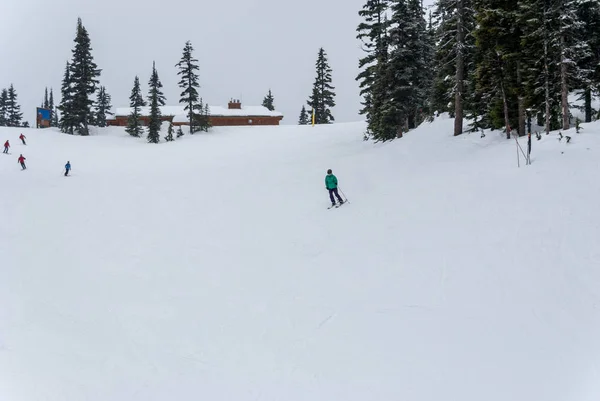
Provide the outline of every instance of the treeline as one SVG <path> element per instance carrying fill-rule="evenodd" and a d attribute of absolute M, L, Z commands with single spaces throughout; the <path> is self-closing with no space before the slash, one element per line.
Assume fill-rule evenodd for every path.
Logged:
<path fill-rule="evenodd" d="M 366 53 L 360 61 L 361 72 L 357 78 L 364 99 L 362 111 L 368 122 L 367 137 L 384 141 L 398 137 L 436 112 L 448 112 L 456 119 L 454 134 L 461 135 L 465 117 L 470 120 L 469 131 L 483 128 L 506 129 L 508 138 L 512 129 L 524 136 L 528 118 L 533 119 L 547 131 L 560 128 L 567 129 L 573 124 L 568 97 L 570 93 L 580 93 L 586 123 L 600 116 L 592 107 L 592 99 L 600 89 L 600 3 L 596 0 L 438 0 L 432 12 L 426 16 L 420 0 L 368 0 L 359 13 L 363 20 L 356 30 Z"/>
<path fill-rule="evenodd" d="M 28 121 L 23 121 L 21 108 L 17 101 L 18 95 L 12 84 L 11 84 L 8 89 L 2 89 L 0 92 L 0 127 L 29 127 Z"/>

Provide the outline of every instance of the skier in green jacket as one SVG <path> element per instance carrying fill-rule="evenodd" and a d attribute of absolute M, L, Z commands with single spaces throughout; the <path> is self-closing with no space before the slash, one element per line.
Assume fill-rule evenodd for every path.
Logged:
<path fill-rule="evenodd" d="M 338 181 L 336 176 L 332 174 L 332 170 L 328 168 L 327 174 L 325 178 L 325 182 L 326 188 L 329 192 L 331 203 L 332 201 L 332 206 L 335 206 L 335 201 L 334 194 L 338 200 L 340 205 L 344 203 L 344 201 L 338 193 Z"/>

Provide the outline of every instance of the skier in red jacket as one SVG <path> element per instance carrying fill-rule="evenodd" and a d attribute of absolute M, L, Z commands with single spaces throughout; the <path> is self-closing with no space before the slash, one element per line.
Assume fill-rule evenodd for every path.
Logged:
<path fill-rule="evenodd" d="M 10 146 L 9 141 L 7 140 L 4 145 L 4 149 L 3 153 L 8 154 L 8 150 Z"/>
<path fill-rule="evenodd" d="M 19 135 L 19 140 L 20 138 L 24 146 L 25 144 L 26 146 L 26 140 L 25 142 L 26 137 L 21 133 L 20 137 Z"/>
<path fill-rule="evenodd" d="M 25 170 L 26 168 L 25 162 L 26 158 L 21 154 L 19 158 L 18 157 L 18 162 L 21 164 L 22 168 L 22 170 Z"/>

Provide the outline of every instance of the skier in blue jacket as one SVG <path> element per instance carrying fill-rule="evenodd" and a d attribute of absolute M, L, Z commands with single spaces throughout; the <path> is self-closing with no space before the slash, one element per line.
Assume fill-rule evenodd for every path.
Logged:
<path fill-rule="evenodd" d="M 70 162 L 69 160 L 65 166 L 65 171 L 66 169 L 64 176 L 68 176 L 69 172 L 70 172 L 71 166 Z"/>
<path fill-rule="evenodd" d="M 325 178 L 325 184 L 326 188 L 329 192 L 331 203 L 332 201 L 332 206 L 335 206 L 335 201 L 334 194 L 338 200 L 340 205 L 344 203 L 344 201 L 338 193 L 338 181 L 336 176 L 332 174 L 332 170 L 328 168 L 327 174 Z"/>

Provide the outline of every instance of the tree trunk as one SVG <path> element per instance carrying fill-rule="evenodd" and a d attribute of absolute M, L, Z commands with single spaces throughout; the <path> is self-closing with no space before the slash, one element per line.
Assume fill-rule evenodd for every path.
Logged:
<path fill-rule="evenodd" d="M 563 130 L 568 130 L 570 127 L 570 117 L 568 99 L 568 85 L 567 78 L 568 68 L 565 57 L 565 38 L 563 34 L 561 37 L 561 62 L 560 66 L 561 84 L 561 97 L 562 119 L 562 124 Z"/>
<path fill-rule="evenodd" d="M 588 85 L 585 90 L 584 95 L 585 103 L 584 108 L 585 106 L 585 122 L 588 123 L 592 121 L 592 94 L 591 89 Z"/>
<path fill-rule="evenodd" d="M 526 134 L 525 124 L 526 122 L 526 113 L 524 103 L 524 98 L 522 92 L 521 62 L 517 60 L 517 84 L 519 89 L 518 98 L 518 133 L 520 137 Z"/>
<path fill-rule="evenodd" d="M 550 131 L 551 117 L 551 111 L 550 86 L 549 68 L 548 65 L 549 62 L 548 57 L 548 44 L 546 39 L 544 42 L 544 62 L 545 80 L 544 84 L 545 88 L 545 131 L 548 135 Z"/>
<path fill-rule="evenodd" d="M 507 139 L 510 139 L 510 126 L 509 113 L 508 102 L 505 91 L 504 87 L 504 83 L 502 81 L 501 86 L 501 91 L 503 100 L 504 114 L 506 131 Z"/>
<path fill-rule="evenodd" d="M 464 15 L 464 4 L 463 0 L 458 0 L 457 5 L 457 14 L 458 18 L 457 25 L 457 44 L 456 73 L 455 112 L 454 136 L 462 135 L 463 125 L 463 110 L 462 97 L 464 89 L 464 56 L 463 49 L 465 40 L 463 19 Z"/>

